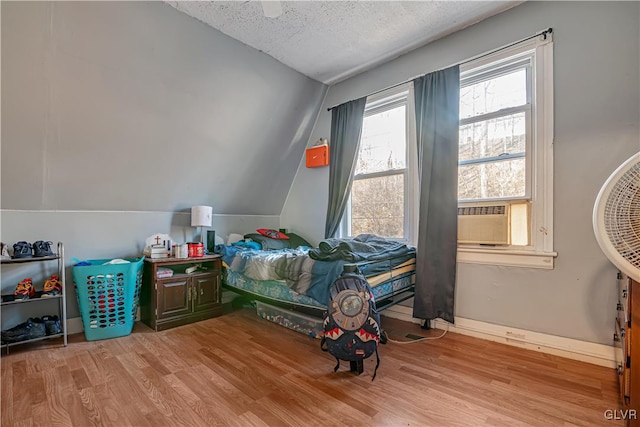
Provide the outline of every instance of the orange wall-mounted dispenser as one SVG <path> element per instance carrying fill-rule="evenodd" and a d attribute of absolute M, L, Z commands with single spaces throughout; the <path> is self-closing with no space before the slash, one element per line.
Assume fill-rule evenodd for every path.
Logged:
<path fill-rule="evenodd" d="M 306 167 L 311 168 L 320 167 L 329 165 L 329 146 L 325 144 L 308 148 L 306 151 Z"/>

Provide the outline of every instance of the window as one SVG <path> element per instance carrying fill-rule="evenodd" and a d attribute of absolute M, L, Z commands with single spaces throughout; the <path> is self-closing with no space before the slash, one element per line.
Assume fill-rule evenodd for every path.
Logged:
<path fill-rule="evenodd" d="M 530 156 L 526 155 L 529 150 L 527 126 L 531 117 L 530 75 L 531 57 L 526 60 L 506 65 L 478 75 L 470 75 L 461 80 L 460 107 L 459 164 L 458 196 L 460 201 L 522 198 L 528 196 L 526 165 Z"/>
<path fill-rule="evenodd" d="M 342 221 L 341 234 L 353 236 L 364 233 L 371 233 L 381 236 L 399 239 L 413 243 L 413 229 L 412 225 L 415 188 L 415 148 L 408 141 L 414 141 L 413 119 L 408 110 L 414 110 L 407 99 L 413 99 L 408 84 L 371 96 L 367 100 L 359 149 L 357 155 L 354 176 L 349 203 Z"/>
<path fill-rule="evenodd" d="M 533 39 L 498 51 L 461 65 L 458 197 L 458 258 L 459 262 L 542 268 L 553 268 L 554 253 L 553 248 L 553 104 L 552 41 L 549 33 L 544 40 Z M 350 199 L 341 224 L 340 235 L 351 236 L 366 233 L 401 239 L 411 244 L 417 244 L 418 206 L 417 148 L 415 141 L 415 119 L 412 83 L 368 97 Z"/>
<path fill-rule="evenodd" d="M 464 64 L 461 68 L 458 193 L 459 203 L 459 259 L 463 262 L 493 263 L 544 268 L 553 268 L 552 205 L 552 43 L 548 35 L 544 40 L 531 40 Z"/>

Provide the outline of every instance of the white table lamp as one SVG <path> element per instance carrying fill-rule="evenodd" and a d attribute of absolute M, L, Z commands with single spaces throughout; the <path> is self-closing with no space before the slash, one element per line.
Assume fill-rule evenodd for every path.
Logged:
<path fill-rule="evenodd" d="M 209 206 L 193 206 L 191 209 L 191 227 L 212 227 L 212 212 L 213 208 Z M 204 232 L 201 228 L 200 238 L 200 242 L 204 243 Z"/>

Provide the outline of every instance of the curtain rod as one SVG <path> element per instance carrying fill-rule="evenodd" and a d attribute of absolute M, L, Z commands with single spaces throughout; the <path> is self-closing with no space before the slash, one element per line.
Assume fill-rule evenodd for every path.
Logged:
<path fill-rule="evenodd" d="M 547 28 L 547 29 L 540 31 L 537 33 L 517 41 L 493 50 L 473 57 L 454 65 L 462 65 L 467 63 L 484 57 L 495 53 L 540 36 L 543 36 L 543 40 L 547 40 L 548 34 L 552 33 L 552 28 Z M 371 96 L 402 85 L 412 81 L 422 75 L 420 75 L 412 78 L 382 89 L 378 90 L 365 96 Z M 328 108 L 327 107 L 327 111 L 330 111 L 334 108 L 338 106 L 344 104 L 341 103 Z M 351 101 L 346 101 L 345 103 Z"/>

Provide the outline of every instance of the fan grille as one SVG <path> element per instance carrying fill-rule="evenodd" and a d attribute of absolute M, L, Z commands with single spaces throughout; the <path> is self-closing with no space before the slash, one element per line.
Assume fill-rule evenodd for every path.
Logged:
<path fill-rule="evenodd" d="M 640 269 L 640 163 L 636 163 L 620 177 L 611 191 L 604 207 L 604 228 L 612 246 L 625 260 L 635 267 Z"/>

